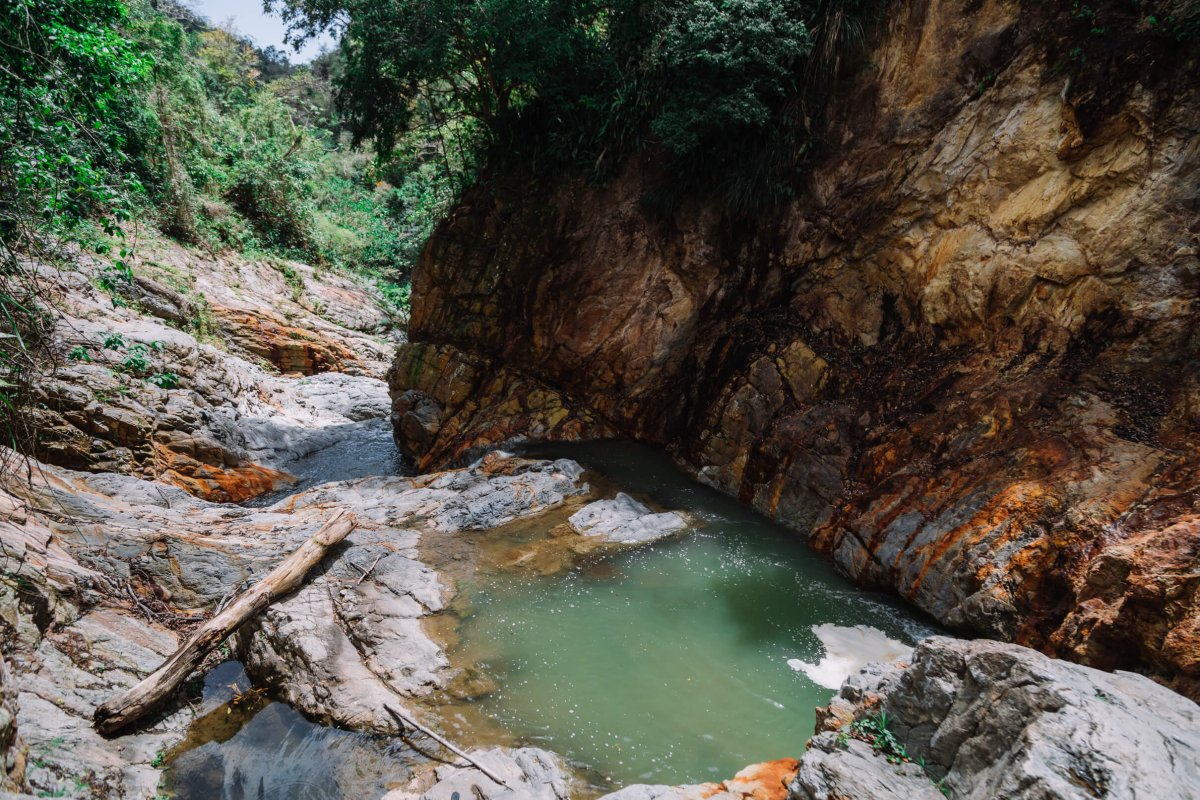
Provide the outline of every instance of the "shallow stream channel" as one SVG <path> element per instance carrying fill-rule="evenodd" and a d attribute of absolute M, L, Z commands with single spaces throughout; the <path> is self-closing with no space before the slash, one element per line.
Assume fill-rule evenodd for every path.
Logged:
<path fill-rule="evenodd" d="M 495 743 L 536 745 L 557 752 L 579 768 L 596 792 L 634 783 L 677 784 L 726 779 L 748 764 L 801 755 L 815 724 L 815 707 L 826 705 L 844 676 L 866 660 L 894 656 L 936 630 L 915 611 L 893 598 L 856 589 L 806 546 L 802 538 L 686 476 L 663 453 L 630 442 L 606 442 L 578 445 L 540 445 L 521 452 L 525 457 L 572 458 L 582 464 L 601 497 L 624 491 L 655 509 L 684 512 L 694 527 L 674 537 L 631 550 L 593 555 L 531 569 L 504 568 L 505 555 L 553 535 L 554 519 L 453 544 L 477 549 L 474 557 L 451 556 L 459 592 L 440 636 L 464 677 L 455 695 L 438 706 L 444 730 L 464 746 Z M 292 798 L 377 797 L 413 755 L 401 741 L 322 728 L 282 704 L 251 696 L 229 706 L 249 685 L 233 661 L 208 677 L 204 702 L 227 717 L 216 733 L 200 731 L 172 755 L 168 780 L 175 798 L 221 797 Z M 244 796 L 213 784 L 241 772 Z M 320 469 L 354 461 L 327 454 L 309 461 Z M 354 475 L 324 474 L 322 481 L 360 476 Z"/>

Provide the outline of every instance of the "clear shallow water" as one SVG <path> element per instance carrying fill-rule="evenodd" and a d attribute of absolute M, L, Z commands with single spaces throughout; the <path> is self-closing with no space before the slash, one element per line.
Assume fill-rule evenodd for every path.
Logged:
<path fill-rule="evenodd" d="M 244 694 L 251 686 L 239 662 L 228 661 L 211 670 L 205 678 L 201 711 L 184 742 L 167 754 L 166 788 L 176 800 L 327 800 L 338 798 L 376 799 L 408 778 L 414 755 L 409 746 L 397 739 L 344 731 L 311 723 L 286 704 L 268 701 L 260 694 Z"/>
<path fill-rule="evenodd" d="M 574 458 L 626 489 L 667 508 L 688 511 L 704 523 L 699 530 L 677 539 L 593 561 L 565 575 L 546 577 L 508 574 L 481 577 L 462 628 L 461 654 L 480 663 L 496 680 L 500 689 L 479 701 L 482 710 L 522 738 L 569 756 L 614 782 L 688 783 L 728 777 L 746 764 L 801 754 L 815 723 L 815 707 L 827 704 L 832 692 L 787 665 L 789 658 L 817 663 L 826 652 L 811 628 L 817 624 L 868 625 L 909 644 L 935 630 L 897 600 L 856 590 L 792 533 L 687 478 L 664 455 L 631 443 L 600 444 L 533 448 L 530 455 Z"/>

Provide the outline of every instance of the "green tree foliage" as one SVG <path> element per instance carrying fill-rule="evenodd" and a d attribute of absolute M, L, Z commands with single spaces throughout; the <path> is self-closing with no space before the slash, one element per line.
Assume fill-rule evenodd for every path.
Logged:
<path fill-rule="evenodd" d="M 127 214 L 123 127 L 117 122 L 129 113 L 129 95 L 147 76 L 147 61 L 114 29 L 125 17 L 125 8 L 115 0 L 10 0 L 0 10 L 0 240 L 9 248 L 28 241 L 32 230 L 49 228 L 68 232 L 85 218 L 124 218 Z"/>
<path fill-rule="evenodd" d="M 396 1 L 354 0 L 299 0 L 293 3 L 267 3 L 280 10 L 298 38 L 313 35 L 329 26 L 343 29 L 342 54 L 344 61 L 342 108 L 357 142 L 370 136 L 385 151 L 389 151 L 408 128 L 422 98 L 439 113 L 454 117 L 466 114 L 495 130 L 502 120 L 536 93 L 547 89 L 547 76 L 571 73 L 585 53 L 590 0 L 486 0 L 472 3 L 461 0 Z"/>
<path fill-rule="evenodd" d="M 373 164 L 351 150 L 332 104 L 331 79 L 339 64 L 337 56 L 325 55 L 310 67 L 292 67 L 277 49 L 260 50 L 232 31 L 211 27 L 188 11 L 161 0 L 157 9 L 138 1 L 124 30 L 152 62 L 151 81 L 140 105 L 141 116 L 130 123 L 128 152 L 146 187 L 149 206 L 158 212 L 163 229 L 179 238 L 211 248 L 229 247 L 244 251 L 262 250 L 403 282 L 410 260 L 408 241 L 422 235 L 419 226 L 405 225 L 388 211 L 395 204 L 395 190 L 381 181 Z"/>
<path fill-rule="evenodd" d="M 736 3 L 719 0 L 699 0 L 679 8 L 664 29 L 661 47 L 663 98 L 650 126 L 671 153 L 686 154 L 700 149 L 705 141 L 730 136 L 742 128 L 759 129 L 771 123 L 779 103 L 796 90 L 800 73 L 796 65 L 812 51 L 811 35 L 797 4 L 770 0 L 742 0 Z"/>
<path fill-rule="evenodd" d="M 385 181 L 370 160 L 352 152 L 332 105 L 330 83 L 339 61 L 327 55 L 311 68 L 294 68 L 278 50 L 260 51 L 234 32 L 216 28 L 170 0 L 8 0 L 0 5 L 0 414 L 5 444 L 29 451 L 34 444 L 28 409 L 32 387 L 58 360 L 50 333 L 54 316 L 46 305 L 38 263 L 84 268 L 78 254 L 90 250 L 103 256 L 96 282 L 120 304 L 133 277 L 124 236 L 127 228 L 148 221 L 184 241 L 209 249 L 263 250 L 307 258 L 319 266 L 360 270 L 379 278 L 382 298 L 394 305 L 406 304 L 405 271 L 430 223 L 420 216 L 432 206 L 422 200 L 407 208 L 413 176 L 399 173 L 400 190 Z M 174 380 L 160 375 L 147 378 L 161 386 Z"/>
<path fill-rule="evenodd" d="M 786 180 L 813 136 L 797 106 L 819 92 L 828 69 L 861 34 L 882 3 L 873 0 L 424 0 L 268 0 L 268 5 L 280 9 L 298 40 L 330 27 L 341 33 L 346 63 L 340 79 L 339 105 L 357 141 L 372 138 L 385 155 L 406 132 L 426 123 L 413 117 L 424 107 L 437 124 L 444 120 L 473 123 L 474 139 L 459 131 L 461 141 L 494 165 L 508 161 L 575 163 L 603 175 L 635 150 L 650 145 L 661 148 L 676 189 L 724 192 L 733 206 L 750 206 L 763 187 L 759 178 L 774 170 Z M 787 188 L 774 187 L 767 199 L 777 199 Z"/>
<path fill-rule="evenodd" d="M 116 29 L 125 19 L 125 8 L 115 0 L 9 0 L 0 7 L 0 413 L 7 446 L 29 448 L 33 432 L 24 409 L 32 382 L 53 366 L 54 354 L 47 335 L 53 319 L 44 307 L 38 275 L 28 258 L 52 258 L 46 234 L 61 242 L 77 238 L 85 221 L 97 221 L 114 237 L 130 213 L 129 195 L 139 188 L 128 172 L 123 127 L 118 121 L 130 115 L 130 98 L 147 78 L 147 62 Z"/>

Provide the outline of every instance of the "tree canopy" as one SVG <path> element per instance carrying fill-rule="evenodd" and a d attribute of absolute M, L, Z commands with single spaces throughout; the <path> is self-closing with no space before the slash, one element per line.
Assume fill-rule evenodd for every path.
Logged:
<path fill-rule="evenodd" d="M 295 40 L 302 40 L 328 28 L 340 33 L 345 64 L 340 84 L 341 109 L 357 140 L 372 139 L 387 153 L 420 110 L 440 120 L 468 120 L 493 154 L 515 151 L 528 158 L 531 145 L 539 147 L 538 155 L 566 159 L 598 170 L 650 141 L 662 146 L 681 174 L 708 173 L 737 163 L 739 150 L 769 148 L 779 143 L 788 101 L 803 93 L 809 63 L 830 26 L 848 18 L 860 21 L 879 5 L 871 0 L 423 0 L 267 0 L 266 5 L 282 13 Z"/>

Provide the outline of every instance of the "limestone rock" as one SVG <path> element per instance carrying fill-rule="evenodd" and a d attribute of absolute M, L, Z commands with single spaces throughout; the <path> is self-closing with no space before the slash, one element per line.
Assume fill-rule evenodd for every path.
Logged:
<path fill-rule="evenodd" d="M 390 320 L 364 288 L 341 276 L 315 273 L 303 264 L 286 265 L 319 300 L 292 299 L 283 274 L 270 262 L 248 262 L 238 257 L 201 259 L 180 246 L 151 240 L 138 248 L 145 262 L 137 266 L 127 308 L 116 306 L 77 273 L 41 266 L 38 273 L 65 300 L 55 334 L 71 357 L 39 390 L 41 397 L 35 412 L 40 429 L 38 458 L 67 468 L 134 475 L 175 483 L 201 497 L 220 502 L 240 502 L 276 488 L 285 482 L 287 465 L 339 440 L 345 426 L 387 416 L 389 403 L 381 378 L 394 342 L 378 337 Z M 142 348 L 147 365 L 140 371 L 123 365 L 133 348 Z M 146 378 L 169 373 L 177 385 L 163 389 Z"/>
<path fill-rule="evenodd" d="M 31 751 L 28 785 L 44 796 L 81 798 L 98 797 L 154 797 L 162 774 L 155 756 L 181 735 L 193 712 L 186 706 L 172 710 L 133 733 L 116 740 L 105 739 L 92 728 L 91 717 L 95 706 L 115 693 L 129 687 L 158 667 L 162 660 L 178 647 L 178 638 L 168 630 L 125 612 L 102 609 L 89 612 L 71 625 L 44 637 L 23 667 L 35 669 L 18 673 L 16 683 L 20 689 L 18 722 Z"/>
<path fill-rule="evenodd" d="M 874 752 L 869 744 L 854 739 L 842 745 L 833 733 L 822 733 L 811 740 L 797 776 L 791 786 L 790 800 L 937 800 L 944 797 L 919 767 L 912 763 L 891 764 Z"/>
<path fill-rule="evenodd" d="M 17 727 L 18 712 L 15 689 L 5 661 L 0 656 L 0 792 L 16 792 L 24 789 L 27 757 L 27 748 Z"/>
<path fill-rule="evenodd" d="M 787 758 L 748 766 L 740 771 L 732 778 L 724 782 L 679 786 L 647 785 L 633 785 L 603 796 L 600 800 L 788 800 L 789 787 L 801 763 L 795 759 Z"/>
<path fill-rule="evenodd" d="M 584 536 L 593 537 L 617 544 L 643 544 L 675 534 L 690 527 L 687 520 L 677 512 L 654 513 L 651 509 L 623 492 L 619 492 L 615 498 L 596 501 L 587 505 L 570 517 L 569 523 L 576 532 Z"/>
<path fill-rule="evenodd" d="M 712 797 L 714 792 L 718 791 L 716 783 L 677 786 L 636 784 L 603 796 L 600 800 L 700 800 Z"/>
<path fill-rule="evenodd" d="M 420 776 L 414 781 L 420 788 L 396 790 L 385 795 L 384 800 L 453 800 L 457 798 L 475 798 L 479 800 L 568 800 L 571 796 L 571 779 L 558 757 L 544 750 L 533 748 L 510 750 L 502 748 L 469 750 L 470 755 L 504 780 L 506 786 L 499 785 L 474 767 L 447 765 Z"/>

